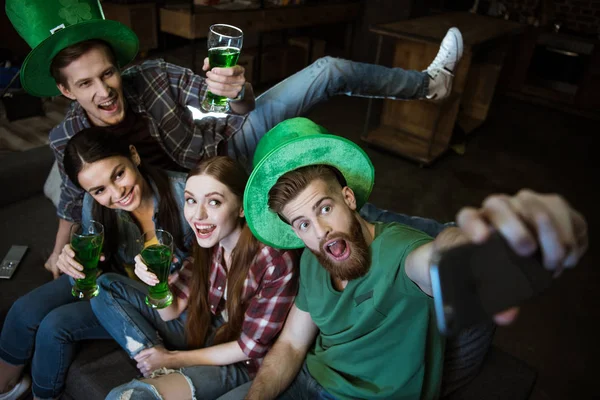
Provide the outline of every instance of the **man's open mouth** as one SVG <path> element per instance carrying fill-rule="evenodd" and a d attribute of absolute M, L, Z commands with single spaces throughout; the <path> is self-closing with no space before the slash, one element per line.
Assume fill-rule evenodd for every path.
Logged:
<path fill-rule="evenodd" d="M 327 242 L 323 247 L 325 252 L 332 258 L 336 261 L 342 261 L 346 259 L 350 256 L 350 247 L 346 240 L 342 239 L 334 239 Z"/>
<path fill-rule="evenodd" d="M 113 112 L 118 108 L 118 104 L 117 97 L 115 97 L 105 102 L 99 104 L 98 107 L 102 110 L 109 112 Z"/>

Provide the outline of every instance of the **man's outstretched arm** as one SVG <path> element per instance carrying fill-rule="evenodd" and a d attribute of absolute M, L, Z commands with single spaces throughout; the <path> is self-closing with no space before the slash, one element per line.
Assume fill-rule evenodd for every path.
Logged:
<path fill-rule="evenodd" d="M 309 313 L 300 310 L 294 305 L 289 314 L 280 336 L 263 361 L 262 365 L 247 395 L 245 400 L 263 400 L 274 399 L 281 393 L 285 391 L 295 378 L 302 366 L 306 355 L 318 332 L 318 328 L 314 323 Z"/>
<path fill-rule="evenodd" d="M 555 276 L 559 275 L 564 268 L 571 268 L 575 266 L 586 251 L 588 246 L 587 222 L 580 213 L 573 209 L 561 196 L 554 194 L 541 194 L 528 190 L 522 190 L 512 197 L 502 194 L 490 196 L 485 200 L 480 208 L 464 207 L 457 215 L 458 228 L 447 228 L 435 240 L 412 251 L 406 259 L 406 275 L 427 294 L 431 296 L 431 283 L 429 273 L 429 262 L 433 252 L 456 246 L 465 242 L 484 243 L 493 232 L 498 232 L 515 252 L 521 256 L 532 256 L 538 249 L 543 258 L 543 264 L 547 269 L 555 271 Z M 510 323 L 516 316 L 517 308 L 495 315 L 495 321 L 500 324 Z"/>

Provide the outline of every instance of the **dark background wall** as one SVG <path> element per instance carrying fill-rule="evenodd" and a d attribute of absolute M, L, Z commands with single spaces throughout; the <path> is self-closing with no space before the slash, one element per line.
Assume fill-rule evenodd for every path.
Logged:
<path fill-rule="evenodd" d="M 5 6 L 6 0 L 0 0 L 0 4 L 2 11 L 0 14 L 0 49 L 5 49 L 11 51 L 13 55 L 19 58 L 23 58 L 26 56 L 30 49 L 26 42 L 19 36 L 11 24 L 5 12 Z"/>
<path fill-rule="evenodd" d="M 510 10 L 514 12 L 536 13 L 538 9 L 542 8 L 545 13 L 552 19 L 556 19 L 562 21 L 565 27 L 571 30 L 578 32 L 595 35 L 600 35 L 600 0 L 503 0 Z"/>

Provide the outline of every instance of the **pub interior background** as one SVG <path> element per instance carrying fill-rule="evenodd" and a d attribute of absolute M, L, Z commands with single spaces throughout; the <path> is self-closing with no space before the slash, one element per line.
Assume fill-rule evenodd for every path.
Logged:
<path fill-rule="evenodd" d="M 239 63 L 247 69 L 246 77 L 260 93 L 321 56 L 330 55 L 361 61 L 400 66 L 396 50 L 411 40 L 405 33 L 402 39 L 388 32 L 403 30 L 403 22 L 460 13 L 512 23 L 499 37 L 476 25 L 469 36 L 476 43 L 479 34 L 494 37 L 473 47 L 470 68 L 465 68 L 460 91 L 444 105 L 419 104 L 403 111 L 407 115 L 442 121 L 432 129 L 410 129 L 389 123 L 391 109 L 384 101 L 342 97 L 334 98 L 312 110 L 308 116 L 329 129 L 358 143 L 371 157 L 376 169 L 376 184 L 370 201 L 381 208 L 448 221 L 453 219 L 460 206 L 480 204 L 487 195 L 499 192 L 515 193 L 521 187 L 560 194 L 588 218 L 591 247 L 576 269 L 567 271 L 550 289 L 523 305 L 521 315 L 512 326 L 497 328 L 493 344 L 530 366 L 537 374 L 529 400 L 590 399 L 598 397 L 594 373 L 600 353 L 592 323 L 600 316 L 598 297 L 600 251 L 593 244 L 599 213 L 591 188 L 598 182 L 598 166 L 593 154 L 600 114 L 600 0 L 490 0 L 486 1 L 416 0 L 273 0 L 251 1 L 200 0 L 188 1 L 102 0 L 105 16 L 128 24 L 140 37 L 141 50 L 136 62 L 158 57 L 201 73 L 202 60 L 206 55 L 206 35 L 198 32 L 205 20 L 216 23 L 229 18 L 247 29 Z M 0 19 L 0 89 L 5 93 L 0 104 L 0 189 L 4 193 L 0 213 L 23 199 L 13 200 L 9 192 L 16 179 L 12 158 L 47 146 L 49 129 L 60 122 L 69 103 L 63 97 L 36 99 L 23 92 L 17 79 L 8 85 L 29 50 L 3 13 Z M 54 218 L 45 216 L 48 226 L 35 228 L 47 236 L 27 256 L 40 262 L 28 269 L 22 265 L 11 281 L 0 282 L 0 323 L 21 290 L 14 287 L 21 278 L 30 289 L 51 279 L 40 264 L 53 242 Z M 259 23 L 242 16 L 247 12 L 264 12 L 267 17 Z M 414 46 L 410 65 L 427 66 Z M 40 194 L 47 171 L 39 173 L 35 193 Z M 328 7 L 321 13 L 306 13 L 306 6 Z M 11 245 L 8 234 L 0 249 L 2 257 Z M 5 219 L 1 225 L 4 232 L 14 229 Z M 409 140 L 415 147 L 403 146 Z M 52 211 L 48 200 L 47 213 Z"/>

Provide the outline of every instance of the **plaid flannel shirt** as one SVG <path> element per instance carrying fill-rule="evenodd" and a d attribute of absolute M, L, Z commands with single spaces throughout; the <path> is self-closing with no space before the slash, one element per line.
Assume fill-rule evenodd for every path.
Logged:
<path fill-rule="evenodd" d="M 207 117 L 199 121 L 194 121 L 188 106 L 200 109 L 200 102 L 203 97 L 207 87 L 205 79 L 195 74 L 190 70 L 159 60 L 151 60 L 127 69 L 122 73 L 123 91 L 126 102 L 130 109 L 148 120 L 148 128 L 151 136 L 156 139 L 165 152 L 180 166 L 190 169 L 202 158 L 217 155 L 219 143 L 224 143 L 239 130 L 245 121 L 246 115 L 229 114 L 224 118 Z M 50 145 L 55 154 L 62 180 L 60 201 L 57 211 L 58 217 L 71 221 L 80 221 L 83 191 L 70 181 L 66 175 L 63 166 L 63 158 L 64 150 L 69 139 L 84 128 L 90 128 L 91 124 L 84 110 L 77 102 L 73 102 L 63 121 L 50 132 L 49 137 Z"/>
<path fill-rule="evenodd" d="M 260 243 L 260 248 L 250 268 L 244 285 L 242 302 L 247 306 L 240 336 L 237 342 L 242 350 L 250 359 L 244 362 L 252 379 L 257 372 L 263 359 L 283 327 L 287 315 L 293 304 L 298 288 L 297 269 L 298 253 L 293 250 L 278 250 Z M 212 314 L 219 317 L 225 310 L 226 303 L 227 273 L 223 259 L 223 247 L 213 250 L 211 267 L 209 273 L 210 285 L 208 301 Z M 184 299 L 189 297 L 189 283 L 194 263 L 186 261 L 177 279 L 171 287 L 173 294 Z"/>

